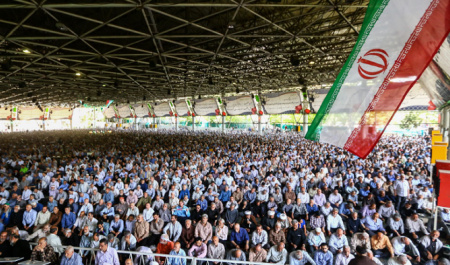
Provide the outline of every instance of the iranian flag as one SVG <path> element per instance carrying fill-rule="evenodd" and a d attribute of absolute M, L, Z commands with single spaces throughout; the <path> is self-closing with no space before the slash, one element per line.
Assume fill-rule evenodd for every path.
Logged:
<path fill-rule="evenodd" d="M 428 65 L 450 31 L 450 0 L 371 0 L 356 44 L 321 106 L 307 133 L 306 138 L 312 140 L 331 144 L 345 149 L 362 158 L 366 157 L 374 147 L 410 89 L 415 83 Z"/>

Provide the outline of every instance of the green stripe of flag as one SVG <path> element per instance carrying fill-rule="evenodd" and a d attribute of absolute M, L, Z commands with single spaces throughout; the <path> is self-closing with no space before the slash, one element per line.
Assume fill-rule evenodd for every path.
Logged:
<path fill-rule="evenodd" d="M 325 98 L 310 127 L 309 128 L 305 138 L 312 140 L 319 141 L 320 138 L 321 124 L 323 120 L 329 112 L 339 92 L 344 80 L 346 79 L 349 71 L 357 58 L 361 48 L 369 35 L 375 24 L 389 2 L 389 0 L 371 0 L 368 7 L 357 41 L 350 55 L 339 74 L 336 80 Z"/>

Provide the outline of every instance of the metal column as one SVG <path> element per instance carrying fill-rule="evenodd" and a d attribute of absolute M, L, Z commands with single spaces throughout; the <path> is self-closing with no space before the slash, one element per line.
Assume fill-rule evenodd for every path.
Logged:
<path fill-rule="evenodd" d="M 96 119 L 96 108 L 94 108 L 94 118 L 93 127 L 96 128 L 97 128 Z"/>
<path fill-rule="evenodd" d="M 308 114 L 303 114 L 303 136 L 305 136 L 308 129 Z"/>
<path fill-rule="evenodd" d="M 178 131 L 178 120 L 176 115 L 175 118 L 175 130 Z"/>
<path fill-rule="evenodd" d="M 225 131 L 225 116 L 222 115 L 222 133 L 226 132 Z"/>
<path fill-rule="evenodd" d="M 258 115 L 258 133 L 261 134 L 262 134 L 261 118 L 261 115 Z"/>
<path fill-rule="evenodd" d="M 10 125 L 10 129 L 12 133 L 13 131 L 14 125 L 12 120 L 11 122 Z"/>
<path fill-rule="evenodd" d="M 45 119 L 43 119 L 43 121 L 42 126 L 44 132 L 45 130 Z"/>
<path fill-rule="evenodd" d="M 443 110 L 444 126 L 442 131 L 443 135 L 443 140 L 444 142 L 448 142 L 450 138 L 449 136 L 450 130 L 449 131 L 450 125 L 450 109 L 447 108 Z"/>
<path fill-rule="evenodd" d="M 195 118 L 196 117 L 192 116 L 192 131 L 195 131 Z"/>

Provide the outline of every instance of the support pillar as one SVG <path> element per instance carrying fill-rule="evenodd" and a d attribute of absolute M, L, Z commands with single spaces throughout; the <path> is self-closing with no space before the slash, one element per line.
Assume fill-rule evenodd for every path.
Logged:
<path fill-rule="evenodd" d="M 12 133 L 14 130 L 14 126 L 13 121 L 11 121 L 10 125 L 10 129 Z"/>
<path fill-rule="evenodd" d="M 450 125 L 450 109 L 447 108 L 443 110 L 444 117 L 444 126 L 442 132 L 443 136 L 443 140 L 444 142 L 448 142 L 450 138 L 450 129 L 449 131 Z"/>
<path fill-rule="evenodd" d="M 303 114 L 303 136 L 305 136 L 308 129 L 308 114 Z"/>
<path fill-rule="evenodd" d="M 195 131 L 195 118 L 196 117 L 192 116 L 192 131 Z"/>
<path fill-rule="evenodd" d="M 72 124 L 73 126 L 72 119 L 72 118 L 70 118 L 70 128 L 72 131 L 73 127 Z"/>
<path fill-rule="evenodd" d="M 262 134 L 261 117 L 262 119 L 261 115 L 258 115 L 258 134 Z"/>
<path fill-rule="evenodd" d="M 42 124 L 43 131 L 45 131 L 45 119 L 43 119 Z"/>
<path fill-rule="evenodd" d="M 222 127 L 221 130 L 223 134 L 225 131 L 225 116 L 222 115 Z"/>
<path fill-rule="evenodd" d="M 282 130 L 283 129 L 282 124 L 283 126 L 283 114 L 281 114 L 281 120 L 280 129 Z"/>
<path fill-rule="evenodd" d="M 178 131 L 178 119 L 176 115 L 175 118 L 175 131 Z"/>
<path fill-rule="evenodd" d="M 96 108 L 94 108 L 94 119 L 93 126 L 96 130 L 97 127 L 96 120 Z"/>

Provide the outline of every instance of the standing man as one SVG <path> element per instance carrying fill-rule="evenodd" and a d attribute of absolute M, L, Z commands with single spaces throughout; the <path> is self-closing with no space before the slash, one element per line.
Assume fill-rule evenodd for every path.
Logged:
<path fill-rule="evenodd" d="M 394 187 L 394 195 L 396 196 L 397 200 L 397 205 L 396 210 L 398 210 L 405 205 L 406 201 L 409 196 L 410 187 L 408 182 L 409 181 L 405 180 L 405 175 L 401 173 L 400 179 L 395 182 Z"/>
<path fill-rule="evenodd" d="M 114 248 L 108 246 L 108 239 L 104 238 L 100 240 L 99 249 L 101 250 L 97 252 L 95 259 L 95 265 L 111 264 L 112 265 L 120 265 L 119 258 L 117 252 Z"/>

